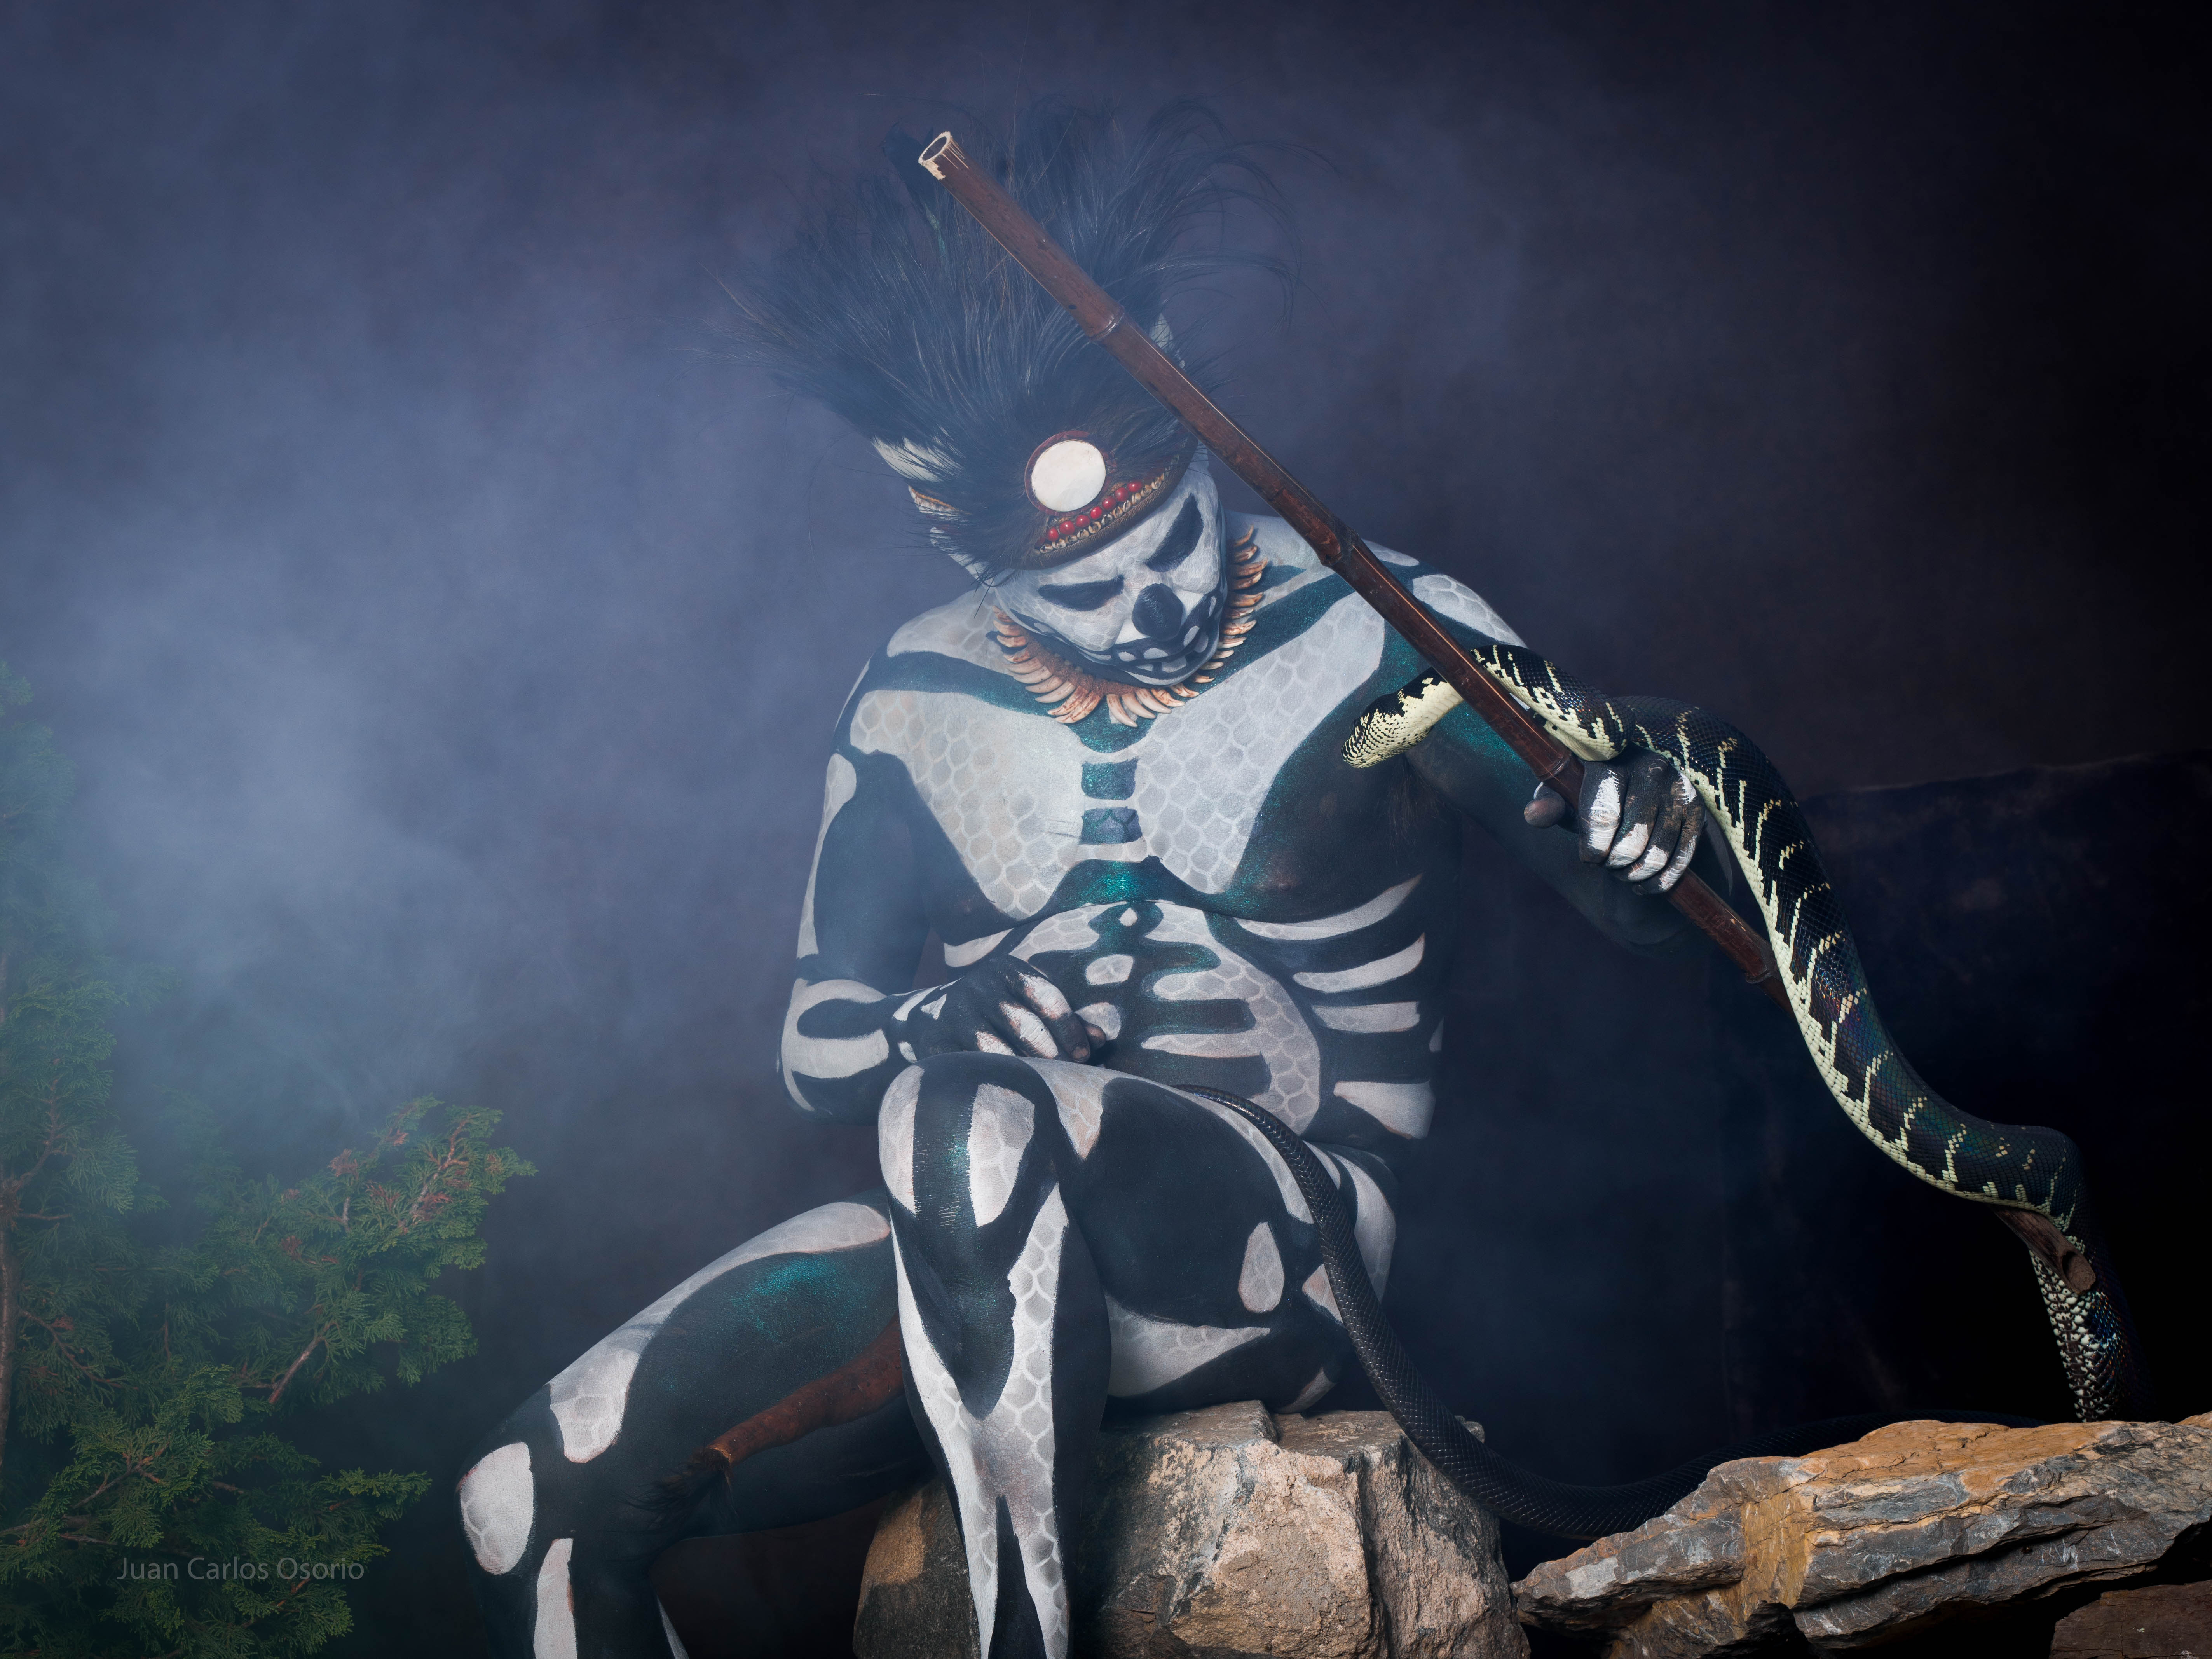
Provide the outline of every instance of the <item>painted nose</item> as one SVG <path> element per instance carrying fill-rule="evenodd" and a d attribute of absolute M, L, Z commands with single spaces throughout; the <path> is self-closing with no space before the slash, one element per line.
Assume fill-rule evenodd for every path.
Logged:
<path fill-rule="evenodd" d="M 1157 583 L 1144 589 L 1137 598 L 1131 613 L 1131 621 L 1145 637 L 1161 638 L 1172 635 L 1180 628 L 1185 613 L 1182 599 L 1170 586 Z"/>

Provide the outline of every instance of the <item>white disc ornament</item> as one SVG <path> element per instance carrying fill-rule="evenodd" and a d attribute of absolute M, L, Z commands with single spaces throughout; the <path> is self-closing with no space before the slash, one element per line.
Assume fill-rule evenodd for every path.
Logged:
<path fill-rule="evenodd" d="M 1097 447 L 1081 437 L 1069 436 L 1050 441 L 1040 448 L 1030 462 L 1028 483 L 1030 497 L 1048 512 L 1067 513 L 1089 506 L 1103 489 L 1107 472 L 1105 457 Z"/>

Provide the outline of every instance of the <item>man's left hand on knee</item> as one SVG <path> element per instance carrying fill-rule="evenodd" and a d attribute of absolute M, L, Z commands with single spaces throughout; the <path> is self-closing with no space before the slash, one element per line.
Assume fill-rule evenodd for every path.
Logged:
<path fill-rule="evenodd" d="M 1085 1062 L 1091 1060 L 1104 1037 L 1077 1016 L 1066 995 L 1043 974 L 1017 958 L 988 957 L 945 988 L 941 996 L 925 1001 L 909 1019 L 915 1053 L 923 1055 L 950 1052 L 984 1052 Z"/>

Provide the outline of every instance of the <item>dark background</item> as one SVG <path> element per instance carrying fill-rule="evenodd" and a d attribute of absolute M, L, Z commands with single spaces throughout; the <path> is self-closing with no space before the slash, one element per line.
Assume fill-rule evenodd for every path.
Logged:
<path fill-rule="evenodd" d="M 963 6 L 236 4 L 13 6 L 0 21 L 0 647 L 81 767 L 88 844 L 131 951 L 185 971 L 188 987 L 125 1051 L 133 1097 L 187 1086 L 272 1169 L 317 1162 L 416 1092 L 493 1103 L 543 1172 L 494 1209 L 489 1266 L 462 1285 L 482 1353 L 324 1433 L 332 1458 L 457 1474 L 466 1445 L 523 1394 L 674 1279 L 775 1218 L 872 1182 L 870 1137 L 798 1122 L 771 1070 L 830 718 L 868 652 L 903 617 L 958 591 L 863 447 L 714 354 L 718 280 L 778 246 L 820 168 L 866 167 L 894 119 L 922 132 L 1048 91 L 1132 106 L 1201 94 L 1243 134 L 1310 147 L 1278 164 L 1304 245 L 1293 300 L 1231 284 L 1182 322 L 1230 356 L 1229 407 L 1355 525 L 1460 572 L 1540 648 L 1602 684 L 1702 702 L 1751 730 L 1803 794 L 2202 745 L 2207 435 L 2212 435 L 2205 56 L 2179 9 L 1992 5 Z M 1453 1401 L 1527 1462 L 1578 1479 L 1624 1478 L 1725 1439 L 1754 1415 L 1727 1359 L 1731 1159 L 1746 1107 L 1724 1087 L 1704 969 L 1620 957 L 1480 844 L 1474 846 L 1446 1121 L 1391 1302 Z M 443 1504 L 425 1506 L 364 1589 L 362 1653 L 447 1629 L 465 1595 Z M 2201 825 L 2202 803 L 2136 788 L 2124 827 Z M 2046 1401 L 2056 1374 L 2041 1346 L 2016 1405 Z M 1918 1030 L 1944 1028 L 1941 981 L 1921 980 Z M 2193 1125 L 2201 1090 L 2136 1105 Z M 2098 1172 L 2109 1208 L 2140 1204 L 2124 1170 Z M 2204 878 L 2178 852 L 2165 876 L 2201 902 Z M 2075 857 L 2100 856 L 2094 790 Z M 1869 923 L 1886 894 L 1845 884 Z M 2142 1306 L 2166 1329 L 2196 1308 Z"/>

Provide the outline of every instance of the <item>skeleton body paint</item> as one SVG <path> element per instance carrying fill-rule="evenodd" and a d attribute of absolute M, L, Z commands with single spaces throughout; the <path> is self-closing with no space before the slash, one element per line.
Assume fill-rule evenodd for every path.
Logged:
<path fill-rule="evenodd" d="M 1360 712 L 1416 669 L 1407 650 L 1277 521 L 1230 520 L 1268 561 L 1249 641 L 1202 695 L 1134 727 L 1096 713 L 1069 727 L 1010 675 L 985 603 L 966 599 L 915 620 L 878 653 L 842 712 L 781 1065 L 793 1103 L 811 1116 L 878 1126 L 884 1188 L 787 1224 L 703 1271 L 584 1357 L 495 1431 L 459 1495 L 500 1652 L 536 1654 L 545 1620 L 574 1621 L 578 1651 L 663 1656 L 674 1650 L 645 1574 L 658 1550 L 691 1531 L 763 1528 L 834 1513 L 939 1468 L 958 1505 L 988 1654 L 1065 1656 L 1069 1626 L 1060 1557 L 1103 1416 L 1259 1397 L 1277 1410 L 1312 1408 L 1349 1364 L 1308 1216 L 1286 1170 L 1247 1125 L 1182 1086 L 1224 1089 L 1267 1105 L 1343 1170 L 1370 1272 L 1388 1273 L 1395 1231 L 1393 1163 L 1426 1131 L 1455 908 L 1456 815 L 1422 812 L 1412 834 L 1389 829 L 1393 793 L 1411 789 L 1482 820 L 1617 936 L 1650 945 L 1672 936 L 1672 915 L 1580 854 L 1577 838 L 1526 829 L 1527 776 L 1460 711 L 1406 760 L 1358 772 L 1337 754 Z M 704 1447 L 855 1363 L 895 1326 L 907 1382 L 847 1402 L 853 1413 L 685 1484 Z M 908 988 L 931 928 L 957 976 L 944 985 Z M 566 1598 L 538 1595 L 548 1550 L 565 1540 Z"/>
<path fill-rule="evenodd" d="M 1364 770 L 1341 759 L 1360 714 L 1419 672 L 1411 651 L 1280 522 L 1223 514 L 1205 458 L 1114 369 L 1101 376 L 1066 319 L 991 276 L 994 255 L 947 221 L 935 264 L 896 272 L 915 291 L 991 292 L 1006 313 L 977 323 L 949 297 L 911 309 L 946 337 L 863 398 L 848 372 L 789 374 L 866 431 L 913 489 L 931 533 L 982 590 L 913 620 L 875 654 L 837 715 L 779 1063 L 792 1103 L 808 1116 L 876 1128 L 883 1186 L 785 1223 L 700 1271 L 576 1360 L 486 1437 L 456 1498 L 496 1652 L 664 1656 L 680 1650 L 647 1576 L 655 1554 L 683 1535 L 776 1528 L 837 1513 L 936 1471 L 954 1497 L 987 1659 L 1066 1659 L 1072 1626 L 1064 1555 L 1103 1419 L 1253 1398 L 1284 1412 L 1316 1406 L 1350 1363 L 1309 1212 L 1286 1167 L 1252 1124 L 1193 1089 L 1254 1100 L 1326 1155 L 1375 1278 L 1388 1273 L 1396 1233 L 1394 1166 L 1430 1125 L 1463 823 L 1473 818 L 1623 942 L 1657 948 L 1682 933 L 1645 878 L 1698 833 L 1668 790 L 1638 771 L 1611 785 L 1624 851 L 1527 826 L 1532 777 L 1464 708 L 1444 715 L 1421 746 Z M 1152 131 L 1114 192 L 1048 170 L 1106 166 L 1098 134 L 1065 131 L 1023 149 L 1048 169 L 1021 186 L 1054 229 L 1138 314 L 1156 314 L 1169 242 L 1144 242 L 1147 211 L 1174 222 L 1212 164 L 1186 128 Z M 1043 359 L 1000 397 L 915 400 L 910 390 L 962 356 L 957 329 L 988 325 L 1036 339 Z M 875 293 L 842 264 L 816 265 L 754 321 L 786 363 Z M 1385 553 L 1438 614 L 1468 637 L 1514 638 L 1477 595 L 1407 556 Z M 1119 691 L 1073 708 L 1034 648 Z M 1122 240 L 1099 241 L 1072 204 L 1103 200 Z M 905 244 L 885 238 L 836 257 L 899 264 Z M 951 977 L 914 983 L 933 933 Z"/>

